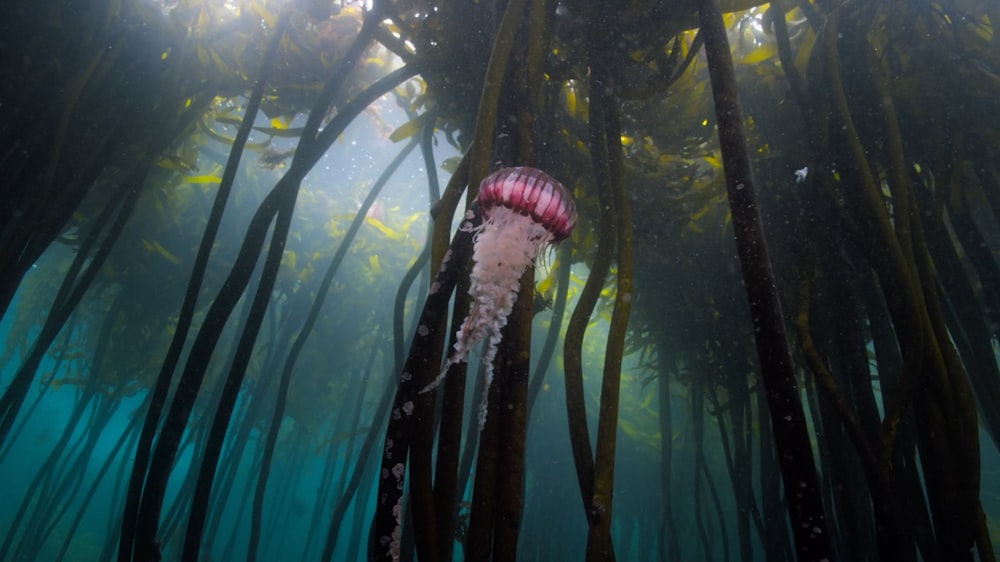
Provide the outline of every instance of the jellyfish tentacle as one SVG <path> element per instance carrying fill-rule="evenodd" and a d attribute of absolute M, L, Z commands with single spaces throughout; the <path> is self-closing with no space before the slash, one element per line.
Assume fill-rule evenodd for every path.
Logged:
<path fill-rule="evenodd" d="M 485 342 L 485 349 L 482 357 L 484 374 L 484 394 L 479 410 L 479 428 L 485 425 L 488 391 L 494 375 L 493 364 L 502 335 L 501 331 L 506 324 L 518 294 L 521 277 L 545 247 L 568 237 L 576 221 L 575 204 L 564 186 L 540 170 L 524 167 L 499 169 L 482 181 L 478 200 L 486 219 L 474 239 L 474 262 L 469 293 L 473 297 L 469 312 L 457 332 L 452 354 L 445 360 L 437 377 L 419 392 L 427 392 L 439 386 L 453 365 L 467 360 L 472 349 Z"/>

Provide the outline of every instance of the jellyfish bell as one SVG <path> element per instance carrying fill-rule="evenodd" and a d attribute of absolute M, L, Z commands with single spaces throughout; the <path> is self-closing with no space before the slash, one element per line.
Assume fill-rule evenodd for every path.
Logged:
<path fill-rule="evenodd" d="M 576 219 L 575 205 L 566 188 L 559 182 L 541 170 L 527 167 L 503 168 L 486 177 L 481 184 L 478 200 L 488 222 L 495 216 L 504 214 L 506 209 L 519 215 L 532 217 L 531 223 L 540 226 L 552 235 L 552 242 L 560 242 L 568 237 L 575 225 Z"/>
<path fill-rule="evenodd" d="M 486 342 L 482 359 L 484 367 L 484 390 L 479 412 L 479 428 L 484 426 L 486 418 L 486 397 L 493 378 L 493 363 L 501 337 L 501 330 L 506 324 L 520 287 L 520 277 L 546 247 L 568 238 L 577 221 L 575 205 L 567 189 L 559 182 L 541 170 L 528 167 L 513 167 L 499 170 L 486 177 L 481 184 L 478 200 L 484 220 L 474 238 L 473 265 L 469 293 L 472 298 L 469 313 L 457 332 L 453 352 L 445 362 L 436 379 L 420 392 L 426 392 L 438 386 L 452 365 L 467 360 L 469 352 L 481 342 Z"/>

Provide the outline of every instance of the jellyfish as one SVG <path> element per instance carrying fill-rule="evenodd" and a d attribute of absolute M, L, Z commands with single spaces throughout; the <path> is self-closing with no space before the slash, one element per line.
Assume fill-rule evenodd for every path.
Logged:
<path fill-rule="evenodd" d="M 469 293 L 472 298 L 469 312 L 457 333 L 452 353 L 444 363 L 438 376 L 421 393 L 434 389 L 442 382 L 451 366 L 467 360 L 471 350 L 485 341 L 485 348 L 482 356 L 484 375 L 483 395 L 478 414 L 479 429 L 484 428 L 487 412 L 487 397 L 494 373 L 493 363 L 501 337 L 501 330 L 506 324 L 520 287 L 520 280 L 526 269 L 546 247 L 559 243 L 570 235 L 576 221 L 575 205 L 566 188 L 559 182 L 541 170 L 528 167 L 513 167 L 499 170 L 486 177 L 481 184 L 478 199 L 484 221 L 475 234 L 473 252 L 474 263 Z"/>

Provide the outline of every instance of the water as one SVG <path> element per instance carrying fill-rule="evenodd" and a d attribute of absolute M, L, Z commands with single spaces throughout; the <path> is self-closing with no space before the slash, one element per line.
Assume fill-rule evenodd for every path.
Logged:
<path fill-rule="evenodd" d="M 995 3 L 803 2 L 781 15 L 768 4 L 722 1 L 724 34 L 699 33 L 698 3 L 473 3 L 325 3 L 94 1 L 46 6 L 16 0 L 0 7 L 0 155 L 5 204 L 0 206 L 0 384 L 0 560 L 612 560 L 993 560 L 1000 544 L 1000 343 L 1000 187 L 997 162 L 1000 68 Z M 497 168 L 523 165 L 541 168 L 570 188 L 580 217 L 571 238 L 542 254 L 502 337 L 485 428 L 478 427 L 482 372 L 479 349 L 433 393 L 420 393 L 452 347 L 446 322 L 463 319 L 468 269 L 460 257 L 476 240 L 466 227 L 467 187 Z M 732 56 L 742 118 L 717 104 L 703 44 Z M 242 122 L 252 126 L 236 163 Z"/>

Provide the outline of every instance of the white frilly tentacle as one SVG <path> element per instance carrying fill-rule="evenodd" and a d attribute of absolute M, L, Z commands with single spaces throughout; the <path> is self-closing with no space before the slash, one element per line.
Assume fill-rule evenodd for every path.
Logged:
<path fill-rule="evenodd" d="M 487 395 L 494 375 L 493 364 L 501 338 L 501 330 L 506 324 L 519 290 L 521 277 L 543 247 L 551 243 L 553 235 L 529 217 L 502 206 L 497 206 L 476 238 L 473 255 L 475 262 L 471 276 L 470 294 L 473 298 L 469 313 L 458 331 L 454 351 L 444 363 L 438 376 L 420 392 L 428 392 L 440 385 L 451 366 L 467 360 L 471 350 L 485 340 L 486 344 L 482 359 L 484 371 L 484 390 L 478 418 L 480 430 L 484 426 L 487 413 Z"/>

